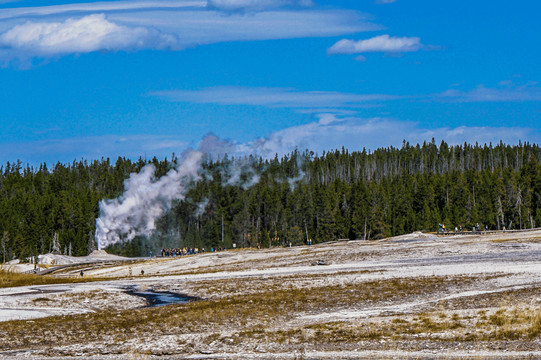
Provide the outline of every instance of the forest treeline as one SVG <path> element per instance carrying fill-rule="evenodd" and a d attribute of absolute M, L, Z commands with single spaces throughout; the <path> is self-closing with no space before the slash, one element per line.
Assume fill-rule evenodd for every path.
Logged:
<path fill-rule="evenodd" d="M 436 231 L 441 222 L 451 229 L 460 226 L 467 230 L 478 223 L 491 229 L 517 229 L 541 226 L 541 148 L 536 144 L 523 143 L 513 146 L 503 144 L 450 146 L 444 142 L 438 145 L 434 141 L 414 146 L 406 142 L 399 148 L 390 147 L 373 151 L 349 152 L 343 149 L 317 155 L 310 151 L 296 151 L 280 158 L 264 159 L 255 156 L 209 160 L 204 163 L 202 180 L 192 185 L 185 199 L 174 204 L 171 210 L 157 221 L 157 228 L 150 239 L 137 238 L 130 243 L 112 246 L 109 251 L 130 256 L 146 255 L 165 247 L 184 247 L 213 248 L 281 246 L 303 244 L 309 238 L 315 243 L 339 239 L 375 239 L 418 231 Z M 125 158 L 73 162 L 48 168 L 44 163 L 36 169 L 17 162 L 0 167 L 0 215 L 1 255 L 4 261 L 55 251 L 75 255 L 85 255 L 95 247 L 94 234 L 100 200 L 122 195 L 124 180 L 151 162 L 156 168 L 156 176 L 161 177 L 180 161 L 173 155 L 172 159 L 131 161 Z"/>

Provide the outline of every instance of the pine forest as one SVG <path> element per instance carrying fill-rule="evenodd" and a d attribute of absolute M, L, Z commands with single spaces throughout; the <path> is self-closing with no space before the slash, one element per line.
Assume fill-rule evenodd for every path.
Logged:
<path fill-rule="evenodd" d="M 185 199 L 174 203 L 171 209 L 157 221 L 156 229 L 150 238 L 138 237 L 132 241 L 112 246 L 107 251 L 127 256 L 142 256 L 165 247 L 182 247 L 215 248 L 284 246 L 304 244 L 309 239 L 314 243 L 345 239 L 376 239 L 419 231 L 437 231 L 441 223 L 453 232 L 455 228 L 470 230 L 478 224 L 491 230 L 534 228 L 541 225 L 541 150 L 538 145 L 526 143 L 515 145 L 470 145 L 450 146 L 444 142 L 438 145 L 434 141 L 412 146 L 406 142 L 399 148 L 390 147 L 373 151 L 348 152 L 344 149 L 317 154 L 307 150 L 269 159 L 252 156 L 236 158 L 226 156 L 217 160 L 206 160 L 202 166 L 203 180 L 192 184 Z M 167 173 L 180 160 L 173 155 L 172 159 L 132 160 L 124 158 L 74 162 L 70 164 L 41 165 L 36 169 L 20 162 L 8 163 L 0 168 L 0 218 L 1 254 L 4 262 L 16 258 L 23 259 L 52 251 L 79 256 L 86 255 L 95 248 L 94 235 L 100 200 L 115 198 L 123 194 L 125 179 L 148 164 L 154 164 L 157 178 Z M 238 171 L 238 181 L 232 182 L 233 170 Z"/>

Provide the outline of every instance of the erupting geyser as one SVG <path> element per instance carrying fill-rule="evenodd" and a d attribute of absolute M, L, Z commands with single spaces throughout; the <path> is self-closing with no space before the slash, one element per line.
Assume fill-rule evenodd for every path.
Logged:
<path fill-rule="evenodd" d="M 177 167 L 158 179 L 154 178 L 155 169 L 152 164 L 147 165 L 138 173 L 132 174 L 124 183 L 125 191 L 123 195 L 116 199 L 100 201 L 100 215 L 96 222 L 96 230 L 95 239 L 98 250 L 102 250 L 106 247 L 118 242 L 129 241 L 139 235 L 150 236 L 155 229 L 155 221 L 170 208 L 173 200 L 181 200 L 185 197 L 189 184 L 201 178 L 201 165 L 204 155 L 218 159 L 228 154 L 233 155 L 245 155 L 244 159 L 238 159 L 228 163 L 221 169 L 223 185 L 239 185 L 246 189 L 258 183 L 260 179 L 260 170 L 256 170 L 248 155 L 259 154 L 265 154 L 270 155 L 269 149 L 273 149 L 277 146 L 270 146 L 277 140 L 281 143 L 282 139 L 262 140 L 246 145 L 239 145 L 220 139 L 216 136 L 211 134 L 203 138 L 199 145 L 199 151 L 189 151 Z M 204 200 L 198 208 L 198 212 L 204 212 L 208 200 Z M 302 172 L 296 179 L 286 179 L 292 185 L 303 177 Z"/>
<path fill-rule="evenodd" d="M 201 162 L 203 158 L 203 153 L 198 151 L 190 151 L 179 165 L 157 180 L 154 175 L 155 169 L 152 164 L 147 165 L 138 173 L 132 174 L 124 183 L 125 191 L 123 195 L 116 199 L 100 201 L 100 215 L 96 222 L 96 229 L 95 238 L 98 250 L 101 250 L 108 246 L 118 242 L 129 241 L 139 235 L 149 236 L 155 228 L 155 220 L 171 207 L 172 201 L 184 199 L 188 186 L 191 182 L 199 180 L 200 176 Z"/>

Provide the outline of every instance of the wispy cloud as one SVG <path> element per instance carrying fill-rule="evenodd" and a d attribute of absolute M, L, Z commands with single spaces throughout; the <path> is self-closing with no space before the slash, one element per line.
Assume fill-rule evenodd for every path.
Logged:
<path fill-rule="evenodd" d="M 176 9 L 193 8 L 206 8 L 207 2 L 203 0 L 157 0 L 155 1 L 110 1 L 83 3 L 76 3 L 59 5 L 41 6 L 1 9 L 0 14 L 0 19 L 12 19 L 32 17 L 61 16 L 66 16 L 83 15 L 99 12 L 126 11 L 126 12 L 135 11 L 166 9 L 172 10 Z"/>
<path fill-rule="evenodd" d="M 227 142 L 226 151 L 221 143 L 217 146 L 213 146 L 218 139 L 206 140 L 209 150 L 219 149 L 221 156 L 224 151 L 231 155 L 242 155 L 255 154 L 268 158 L 289 153 L 296 149 L 303 150 L 307 149 L 319 153 L 344 147 L 352 151 L 359 151 L 365 148 L 369 150 L 391 146 L 400 147 L 404 139 L 413 144 L 429 141 L 434 137 L 438 142 L 443 140 L 452 145 L 477 142 L 481 144 L 496 143 L 501 140 L 506 143 L 515 144 L 520 140 L 538 142 L 541 138 L 540 134 L 536 131 L 528 128 L 508 127 L 474 127 L 462 126 L 458 127 L 426 128 L 414 122 L 402 121 L 390 118 L 362 118 L 355 116 L 338 116 L 328 113 L 318 115 L 318 121 L 311 122 L 303 125 L 289 127 L 272 133 L 268 136 L 246 143 Z"/>
<path fill-rule="evenodd" d="M 541 101 L 541 88 L 534 83 L 518 86 L 513 85 L 512 83 L 504 82 L 501 87 L 490 88 L 480 85 L 473 89 L 466 91 L 452 89 L 436 95 L 431 98 L 435 99 L 462 102 L 516 102 L 537 101 Z"/>
<path fill-rule="evenodd" d="M 397 0 L 376 0 L 375 3 L 378 4 L 386 4 L 393 3 Z"/>
<path fill-rule="evenodd" d="M 35 7 L 0 9 L 0 60 L 4 62 L 19 58 L 23 59 L 81 53 L 102 50 L 112 51 L 125 50 L 158 49 L 180 50 L 187 47 L 222 42 L 337 36 L 379 29 L 379 25 L 371 23 L 364 14 L 356 11 L 311 8 L 312 2 L 305 0 L 230 0 L 192 1 L 186 0 L 168 1 L 162 0 L 153 2 L 145 1 L 115 1 Z M 223 9 L 243 9 L 247 11 L 233 11 L 224 17 Z M 244 14 L 251 8 L 261 10 Z"/>
<path fill-rule="evenodd" d="M 482 85 L 468 91 L 463 91 L 454 89 L 435 94 L 403 96 L 384 94 L 364 94 L 327 91 L 302 91 L 290 88 L 268 87 L 245 87 L 225 86 L 211 87 L 198 90 L 171 90 L 150 92 L 149 96 L 159 97 L 174 102 L 179 102 L 203 104 L 232 105 L 259 106 L 279 108 L 291 108 L 300 113 L 324 113 L 325 111 L 342 116 L 355 114 L 355 109 L 361 107 L 370 107 L 379 106 L 386 102 L 403 100 L 412 101 L 483 102 L 518 102 L 541 101 L 541 88 L 532 82 L 525 85 L 517 86 L 507 82 L 502 82 L 500 86 L 495 88 L 488 88 Z"/>
<path fill-rule="evenodd" d="M 343 146 L 351 151 L 360 150 L 364 148 L 373 149 L 390 146 L 400 146 L 404 139 L 414 144 L 429 141 L 432 137 L 442 139 L 451 144 L 476 143 L 495 143 L 501 140 L 507 143 L 516 143 L 520 140 L 527 140 L 540 141 L 540 135 L 526 128 L 484 127 L 471 127 L 463 126 L 455 128 L 443 128 L 429 129 L 421 127 L 417 123 L 401 121 L 387 118 L 373 118 L 367 119 L 352 117 L 332 120 L 331 122 L 328 118 L 323 121 L 315 122 L 304 125 L 292 127 L 273 133 L 269 137 L 256 141 L 252 146 L 258 149 L 261 154 L 271 156 L 275 153 L 284 154 L 298 148 L 303 150 L 307 149 L 318 152 L 327 151 L 331 149 L 339 149 Z"/>
<path fill-rule="evenodd" d="M 227 105 L 243 105 L 277 107 L 304 108 L 321 108 L 352 107 L 361 106 L 368 103 L 398 99 L 398 96 L 379 94 L 359 94 L 324 91 L 302 91 L 286 88 L 276 88 L 256 87 L 252 88 L 244 87 L 212 87 L 194 91 L 184 90 L 158 91 L 149 95 L 160 97 L 171 101 Z"/>
<path fill-rule="evenodd" d="M 313 115 L 317 120 L 304 124 L 285 128 L 271 133 L 267 136 L 248 143 L 230 145 L 227 150 L 231 154 L 244 155 L 254 153 L 266 157 L 289 153 L 296 148 L 313 150 L 318 152 L 345 147 L 352 151 L 364 149 L 374 149 L 391 145 L 400 146 L 404 139 L 412 143 L 421 143 L 432 138 L 445 141 L 451 144 L 474 143 L 495 143 L 501 140 L 507 143 L 517 143 L 519 140 L 537 142 L 541 140 L 541 134 L 535 129 L 516 127 L 468 126 L 429 128 L 416 122 L 404 121 L 389 117 L 375 117 L 367 118 L 359 116 L 359 107 L 368 106 L 388 101 L 399 101 L 405 99 L 409 101 L 438 101 L 444 98 L 456 101 L 511 101 L 524 101 L 541 98 L 539 90 L 530 88 L 526 94 L 523 87 L 520 92 L 508 88 L 505 93 L 481 90 L 456 94 L 447 92 L 435 95 L 403 97 L 380 94 L 357 94 L 319 91 L 301 91 L 284 88 L 263 88 L 217 87 L 193 91 L 167 91 L 155 92 L 151 94 L 172 101 L 209 104 L 278 107 L 287 107 L 297 112 Z"/>
<path fill-rule="evenodd" d="M 343 39 L 337 42 L 327 50 L 328 55 L 341 54 L 356 54 L 374 52 L 378 52 L 397 53 L 418 51 L 423 46 L 418 37 L 392 37 L 388 35 L 381 35 L 369 39 L 357 41 L 348 39 Z"/>
<path fill-rule="evenodd" d="M 315 4 L 310 0 L 208 0 L 208 7 L 214 9 L 229 11 L 262 11 L 284 7 L 309 7 Z"/>
<path fill-rule="evenodd" d="M 114 51 L 119 50 L 129 50 L 178 48 L 178 41 L 175 35 L 163 34 L 156 30 L 142 27 L 129 27 L 116 24 L 107 20 L 103 14 L 97 14 L 83 17 L 79 19 L 70 18 L 62 22 L 29 22 L 19 25 L 0 35 L 0 46 L 44 56 L 51 56 L 72 53 L 85 53 L 102 50 Z"/>
<path fill-rule="evenodd" d="M 184 45 L 188 46 L 235 41 L 251 41 L 316 37 L 327 37 L 376 30 L 381 26 L 369 22 L 363 14 L 354 11 L 340 10 L 324 10 L 310 9 L 301 11 L 285 9 L 254 13 L 249 15 L 236 13 L 225 16 L 220 11 L 156 11 L 133 14 L 125 13 L 118 13 L 110 14 L 109 18 L 124 25 L 133 26 L 155 27 L 166 33 L 177 34 Z"/>
<path fill-rule="evenodd" d="M 369 150 L 391 146 L 399 147 L 404 139 L 413 144 L 429 141 L 434 138 L 438 141 L 445 140 L 448 144 L 478 143 L 482 144 L 497 143 L 501 140 L 505 143 L 516 144 L 519 140 L 540 143 L 541 135 L 538 130 L 518 127 L 480 127 L 470 126 L 427 128 L 418 123 L 382 117 L 372 118 L 359 117 L 352 112 L 322 112 L 316 114 L 316 120 L 305 124 L 287 127 L 271 133 L 267 136 L 244 143 L 225 141 L 214 136 L 205 137 L 198 146 L 215 156 L 232 155 L 236 156 L 249 155 L 257 155 L 268 158 L 289 153 L 296 149 L 303 150 L 307 149 L 319 153 L 344 147 L 351 151 L 359 151 L 365 148 Z M 109 157 L 115 159 L 119 156 L 135 159 L 141 156 L 149 158 L 155 156 L 162 158 L 173 153 L 181 154 L 190 144 L 180 140 L 174 135 L 158 135 L 146 134 L 125 136 L 115 135 L 93 136 L 62 139 L 51 139 L 20 143 L 0 144 L 0 153 L 4 162 L 19 159 L 34 165 L 42 163 L 70 162 L 80 159 L 91 160 Z"/>

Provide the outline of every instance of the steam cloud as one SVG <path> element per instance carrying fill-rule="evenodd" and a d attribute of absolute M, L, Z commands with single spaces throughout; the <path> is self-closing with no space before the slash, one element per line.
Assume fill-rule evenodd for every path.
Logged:
<path fill-rule="evenodd" d="M 210 178 L 210 174 L 204 173 L 201 164 L 206 159 L 220 160 L 229 155 L 237 156 L 234 161 L 223 161 L 223 167 L 220 171 L 223 186 L 238 185 L 247 190 L 259 182 L 260 177 L 253 164 L 250 154 L 268 155 L 266 150 L 262 148 L 261 141 L 247 144 L 236 144 L 209 134 L 201 140 L 198 151 L 190 150 L 176 168 L 171 170 L 159 179 L 155 178 L 155 167 L 151 164 L 147 165 L 138 173 L 132 174 L 124 183 L 125 191 L 123 195 L 116 199 L 100 201 L 100 215 L 96 222 L 96 230 L 95 239 L 99 250 L 116 243 L 130 241 L 137 236 L 150 236 L 156 228 L 156 220 L 170 210 L 174 200 L 184 200 L 191 184 L 204 178 Z M 202 216 L 208 203 L 207 198 L 197 206 L 196 216 Z M 291 187 L 305 175 L 301 172 L 297 178 L 287 180 Z"/>
<path fill-rule="evenodd" d="M 154 175 L 155 169 L 152 164 L 145 166 L 140 173 L 134 173 L 125 182 L 125 193 L 118 199 L 100 201 L 100 216 L 96 222 L 96 240 L 99 250 L 118 242 L 129 241 L 139 235 L 150 236 L 155 228 L 155 220 L 170 209 L 172 201 L 184 199 L 189 184 L 200 179 L 201 162 L 204 154 L 198 151 L 191 151 L 177 167 L 171 170 L 163 177 L 156 179 Z"/>

